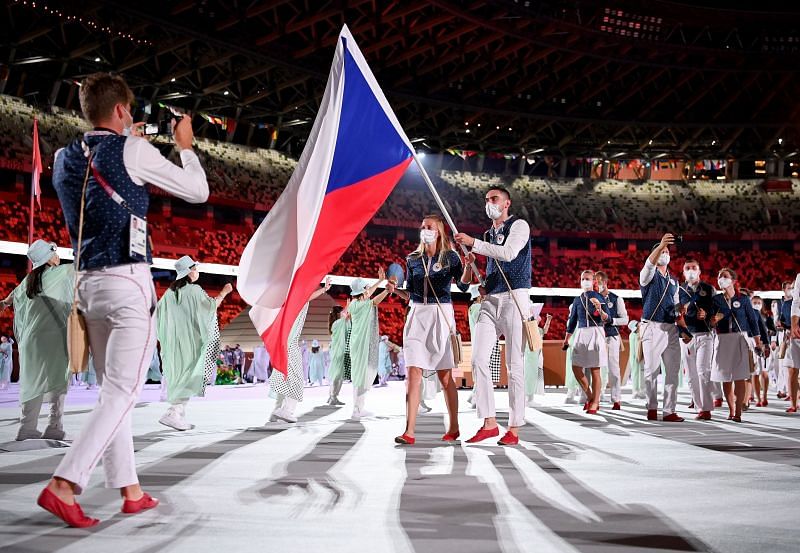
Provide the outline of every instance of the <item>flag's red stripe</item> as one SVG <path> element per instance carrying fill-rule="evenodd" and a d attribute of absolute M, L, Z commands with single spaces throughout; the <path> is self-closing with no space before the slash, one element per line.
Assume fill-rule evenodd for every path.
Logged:
<path fill-rule="evenodd" d="M 363 229 L 388 196 L 411 162 L 409 158 L 401 163 L 379 174 L 352 185 L 338 189 L 326 195 L 319 216 L 312 241 L 304 262 L 295 274 L 284 306 L 272 325 L 261 335 L 274 367 L 286 375 L 288 364 L 287 341 L 294 321 L 313 291 L 318 288 L 320 282 L 329 272 L 355 238 Z"/>

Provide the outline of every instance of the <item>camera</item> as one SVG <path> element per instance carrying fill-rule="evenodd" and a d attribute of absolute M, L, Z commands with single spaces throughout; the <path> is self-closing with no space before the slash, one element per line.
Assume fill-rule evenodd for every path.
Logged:
<path fill-rule="evenodd" d="M 183 116 L 175 114 L 171 114 L 166 118 L 161 120 L 156 123 L 149 123 L 144 126 L 144 134 L 147 136 L 156 136 L 160 135 L 165 136 L 172 136 L 172 118 L 179 122 Z"/>
<path fill-rule="evenodd" d="M 683 241 L 683 236 L 679 234 L 674 234 L 674 242 L 677 246 L 677 244 L 681 244 Z"/>

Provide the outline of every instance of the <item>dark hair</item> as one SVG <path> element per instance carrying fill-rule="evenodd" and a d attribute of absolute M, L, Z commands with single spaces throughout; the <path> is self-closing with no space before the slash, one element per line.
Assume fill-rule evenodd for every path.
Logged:
<path fill-rule="evenodd" d="M 606 272 L 602 271 L 596 271 L 594 274 L 596 278 L 598 277 L 605 281 L 608 281 L 608 276 Z"/>
<path fill-rule="evenodd" d="M 491 186 L 487 191 L 487 193 L 493 191 L 498 191 L 505 195 L 506 199 L 511 200 L 511 195 L 508 189 L 505 188 L 500 186 Z"/>
<path fill-rule="evenodd" d="M 175 292 L 177 298 L 179 290 L 188 284 L 190 284 L 189 277 L 188 275 L 176 280 L 170 284 L 169 289 Z"/>
<path fill-rule="evenodd" d="M 131 105 L 134 101 L 134 95 L 122 76 L 110 73 L 101 72 L 89 75 L 82 81 L 79 94 L 80 105 L 84 116 L 91 124 L 96 125 L 111 115 L 113 108 L 117 104 Z"/>
<path fill-rule="evenodd" d="M 700 264 L 696 259 L 692 258 L 687 258 L 684 262 L 684 266 L 685 266 L 689 264 L 696 264 L 699 268 L 700 266 Z"/>
<path fill-rule="evenodd" d="M 312 347 L 312 353 L 318 353 L 320 350 L 320 346 L 315 346 L 317 347 Z"/>
<path fill-rule="evenodd" d="M 335 321 L 339 319 L 340 315 L 344 308 L 340 305 L 336 305 L 332 307 L 332 308 L 329 314 L 329 333 L 333 334 L 332 333 L 332 327 Z"/>
<path fill-rule="evenodd" d="M 49 266 L 47 263 L 32 270 L 27 276 L 25 280 L 26 284 L 26 295 L 29 299 L 33 299 L 38 295 L 42 293 L 42 276 L 44 272 Z"/>
<path fill-rule="evenodd" d="M 781 286 L 781 290 L 783 290 L 788 285 L 793 286 L 795 282 L 791 281 L 784 281 Z"/>

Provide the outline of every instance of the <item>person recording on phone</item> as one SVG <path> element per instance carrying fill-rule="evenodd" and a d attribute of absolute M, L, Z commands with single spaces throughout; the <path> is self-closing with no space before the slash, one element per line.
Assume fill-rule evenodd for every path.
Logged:
<path fill-rule="evenodd" d="M 173 164 L 138 133 L 142 124 L 135 124 L 132 117 L 133 93 L 121 76 L 107 73 L 94 73 L 81 82 L 79 99 L 84 116 L 94 128 L 55 154 L 52 181 L 62 207 L 73 247 L 80 256 L 76 301 L 86 321 L 89 343 L 101 389 L 99 398 L 80 435 L 69 449 L 46 487 L 39 496 L 38 504 L 71 526 L 90 527 L 100 522 L 85 515 L 74 498 L 85 488 L 96 465 L 102 459 L 108 487 L 119 488 L 123 499 L 122 512 L 133 513 L 155 507 L 159 502 L 142 491 L 136 474 L 131 423 L 131 414 L 145 379 L 156 343 L 155 317 L 156 295 L 150 271 L 152 256 L 147 225 L 149 194 L 145 184 L 150 184 L 190 203 L 201 203 L 207 200 L 209 191 L 205 173 L 192 147 L 193 135 L 190 116 L 173 123 L 173 139 L 180 153 L 182 167 Z"/>

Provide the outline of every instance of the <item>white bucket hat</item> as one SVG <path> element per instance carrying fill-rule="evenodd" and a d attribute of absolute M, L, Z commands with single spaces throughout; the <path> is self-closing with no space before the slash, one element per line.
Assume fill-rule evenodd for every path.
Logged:
<path fill-rule="evenodd" d="M 479 290 L 479 287 L 476 285 L 472 285 L 469 290 L 470 294 L 470 300 L 473 300 L 480 296 Z"/>
<path fill-rule="evenodd" d="M 32 263 L 32 268 L 35 269 L 47 263 L 57 251 L 57 247 L 55 243 L 50 243 L 40 239 L 38 239 L 30 245 L 27 254 L 28 257 Z"/>
<path fill-rule="evenodd" d="M 186 277 L 189 273 L 192 267 L 193 267 L 197 264 L 190 256 L 186 255 L 176 261 L 175 268 L 177 273 L 176 280 Z"/>
<path fill-rule="evenodd" d="M 366 281 L 362 278 L 356 278 L 350 283 L 351 291 L 351 296 L 359 296 L 363 294 L 367 289 L 367 285 Z"/>
<path fill-rule="evenodd" d="M 316 339 L 314 339 L 311 344 L 313 348 L 316 348 L 320 346 L 320 344 L 318 340 Z"/>

